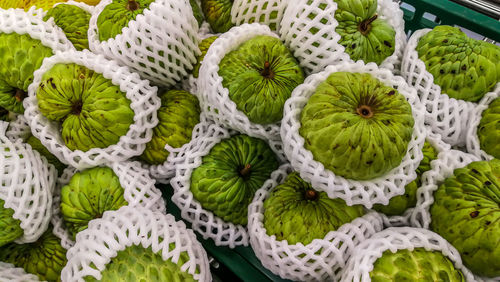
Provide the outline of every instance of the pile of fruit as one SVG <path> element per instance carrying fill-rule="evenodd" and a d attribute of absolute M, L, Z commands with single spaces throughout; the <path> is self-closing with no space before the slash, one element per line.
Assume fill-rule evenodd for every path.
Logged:
<path fill-rule="evenodd" d="M 390 0 L 89 0 L 62 2 L 58 0 L 0 1 L 0 280 L 95 281 L 212 281 L 208 258 L 195 232 L 221 246 L 250 245 L 264 266 L 282 278 L 300 281 L 500 281 L 500 46 L 467 37 L 458 27 L 444 26 L 415 31 L 408 39 L 404 31 L 403 12 Z M 174 220 L 158 186 L 172 188 L 172 201 L 180 210 L 184 221 Z"/>

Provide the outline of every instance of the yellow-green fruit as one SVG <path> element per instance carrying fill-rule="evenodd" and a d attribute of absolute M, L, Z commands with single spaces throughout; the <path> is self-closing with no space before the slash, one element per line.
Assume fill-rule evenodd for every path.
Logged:
<path fill-rule="evenodd" d="M 201 55 L 197 57 L 197 61 L 193 68 L 192 75 L 193 73 L 193 77 L 198 78 L 199 74 L 199 70 L 201 66 L 201 64 L 208 50 L 211 45 L 218 37 L 219 36 L 213 36 L 205 39 L 200 42 L 198 46 L 201 52 Z"/>
<path fill-rule="evenodd" d="M 89 48 L 88 43 L 88 39 L 87 35 L 91 14 L 78 6 L 65 4 L 60 4 L 48 10 L 47 14 L 45 15 L 44 20 L 46 21 L 51 18 L 55 18 L 54 19 L 55 24 L 61 28 L 64 32 L 66 36 L 72 43 L 75 48 L 80 51 Z"/>
<path fill-rule="evenodd" d="M 118 142 L 121 136 L 126 135 L 133 121 L 134 113 L 130 106 L 130 101 L 118 86 L 101 74 L 82 66 L 74 64 L 57 64 L 43 74 L 41 82 L 36 92 L 39 110 L 49 120 L 62 122 L 62 138 L 66 146 L 71 150 L 87 151 L 93 148 L 105 148 Z"/>
<path fill-rule="evenodd" d="M 4 200 L 0 199 L 0 247 L 13 241 L 22 236 L 24 232 L 20 225 L 21 225 L 20 220 L 13 218 L 14 210 L 4 207 L 5 203 Z"/>
<path fill-rule="evenodd" d="M 54 6 L 57 3 L 67 2 L 69 0 L 27 0 L 25 5 L 24 8 L 25 10 L 29 10 L 30 7 L 36 6 L 37 9 L 40 8 L 44 10 L 48 10 Z"/>
<path fill-rule="evenodd" d="M 166 143 L 174 148 L 179 148 L 190 141 L 194 127 L 200 122 L 200 115 L 201 111 L 198 99 L 193 95 L 186 91 L 178 90 L 170 90 L 160 95 L 161 102 L 161 106 L 157 114 L 159 121 L 158 125 L 153 130 L 153 136 L 151 141 L 146 144 L 146 149 L 139 158 L 149 164 L 155 165 L 164 163 L 170 153 L 165 148 Z"/>
<path fill-rule="evenodd" d="M 222 33 L 227 32 L 230 28 L 234 26 L 232 22 L 231 11 L 234 0 L 201 0 L 201 4 L 202 10 L 206 20 L 210 25 L 212 29 L 215 33 Z"/>
<path fill-rule="evenodd" d="M 95 6 L 99 4 L 100 2 L 100 0 L 74 0 L 77 2 L 82 2 L 86 4 L 91 6 Z"/>
<path fill-rule="evenodd" d="M 495 158 L 500 159 L 500 98 L 496 98 L 495 100 L 490 103 L 487 109 L 482 112 L 482 116 L 479 124 L 477 129 L 477 133 L 481 149 Z"/>
<path fill-rule="evenodd" d="M 330 199 L 325 192 L 318 192 L 308 183 L 302 180 L 297 172 L 292 172 L 287 178 L 283 184 L 279 185 L 272 190 L 269 196 L 264 202 L 264 216 L 263 223 L 268 235 L 275 235 L 277 241 L 287 240 L 289 244 L 301 243 L 305 245 L 310 243 L 315 239 L 323 239 L 328 232 L 336 230 L 345 224 L 350 222 L 356 218 L 364 215 L 364 209 L 362 205 L 349 206 L 340 198 Z"/>
<path fill-rule="evenodd" d="M 26 140 L 25 142 L 29 144 L 32 148 L 40 153 L 40 155 L 44 156 L 50 164 L 54 165 L 54 166 L 57 170 L 59 175 L 61 175 L 66 167 L 66 165 L 59 161 L 59 159 L 52 154 L 41 142 L 39 139 L 30 134 L 30 135 Z"/>
<path fill-rule="evenodd" d="M 0 0 L 0 8 L 3 9 L 7 9 L 12 8 L 17 9 L 15 8 L 24 9 L 26 2 L 25 0 Z"/>
<path fill-rule="evenodd" d="M 337 72 L 332 74 L 318 86 L 303 109 L 300 117 L 301 125 L 299 133 L 305 140 L 304 147 L 312 152 L 315 160 L 323 164 L 325 168 L 330 170 L 337 175 L 356 180 L 369 180 L 383 175 L 399 165 L 407 152 L 407 148 L 412 136 L 414 123 L 411 107 L 404 96 L 395 89 L 385 85 L 377 79 L 366 73 Z"/>

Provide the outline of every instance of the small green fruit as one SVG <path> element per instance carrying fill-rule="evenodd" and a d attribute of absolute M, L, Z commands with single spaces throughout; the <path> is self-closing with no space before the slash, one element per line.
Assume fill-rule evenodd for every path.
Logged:
<path fill-rule="evenodd" d="M 232 22 L 231 11 L 234 0 L 201 0 L 201 4 L 203 13 L 207 21 L 210 25 L 212 29 L 215 33 L 222 33 L 227 32 L 230 28 L 234 26 Z"/>
<path fill-rule="evenodd" d="M 22 223 L 18 220 L 13 218 L 14 210 L 4 207 L 5 203 L 1 198 L 0 201 L 0 247 L 13 241 L 22 236 L 24 232 L 20 225 Z"/>
<path fill-rule="evenodd" d="M 200 42 L 198 46 L 201 52 L 201 55 L 197 57 L 197 62 L 194 66 L 192 73 L 193 73 L 193 77 L 198 78 L 199 76 L 199 70 L 201 66 L 201 62 L 202 62 L 209 48 L 212 44 L 218 37 L 219 36 L 213 36 L 205 39 Z"/>
<path fill-rule="evenodd" d="M 91 14 L 79 7 L 74 5 L 60 4 L 48 10 L 44 18 L 45 21 L 53 17 L 55 24 L 61 28 L 64 32 L 69 41 L 71 41 L 76 49 L 80 51 L 89 48 L 87 35 L 89 27 L 89 23 L 91 16 Z"/>

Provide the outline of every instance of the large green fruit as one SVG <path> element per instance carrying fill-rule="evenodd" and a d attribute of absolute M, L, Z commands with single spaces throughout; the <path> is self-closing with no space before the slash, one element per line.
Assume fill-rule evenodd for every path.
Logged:
<path fill-rule="evenodd" d="M 160 164 L 164 163 L 170 153 L 165 148 L 166 143 L 175 148 L 179 148 L 190 141 L 193 129 L 200 121 L 200 115 L 201 111 L 198 99 L 193 95 L 188 92 L 181 90 L 170 90 L 160 95 L 161 102 L 161 106 L 158 112 L 159 123 L 153 130 L 153 136 L 151 141 L 146 144 L 146 149 L 140 157 L 142 160 L 150 164 Z"/>
<path fill-rule="evenodd" d="M 205 39 L 200 42 L 198 46 L 201 52 L 201 55 L 197 57 L 197 61 L 193 68 L 192 75 L 193 73 L 193 77 L 198 78 L 199 76 L 199 70 L 201 66 L 201 62 L 202 62 L 209 48 L 212 44 L 218 37 L 219 36 L 213 36 Z"/>
<path fill-rule="evenodd" d="M 481 149 L 495 158 L 500 159 L 500 98 L 496 98 L 495 100 L 490 103 L 487 109 L 483 111 L 481 119 L 477 129 L 477 133 Z"/>
<path fill-rule="evenodd" d="M 223 78 L 222 85 L 228 89 L 230 99 L 236 103 L 238 109 L 247 115 L 250 121 L 261 124 L 268 124 L 280 121 L 282 118 L 285 101 L 290 97 L 292 90 L 304 81 L 304 75 L 297 61 L 285 45 L 277 38 L 264 35 L 259 35 L 245 42 L 236 49 L 226 54 L 219 65 L 219 75 Z"/>
<path fill-rule="evenodd" d="M 60 239 L 55 236 L 52 232 L 52 226 L 49 226 L 49 229 L 43 233 L 41 237 L 34 243 L 20 244 L 11 243 L 0 248 L 0 261 L 13 264 L 17 267 L 23 268 L 27 272 L 38 276 L 40 280 L 53 281 L 61 281 L 60 276 L 61 270 L 67 264 L 66 254 L 66 250 L 61 246 Z"/>
<path fill-rule="evenodd" d="M 93 148 L 105 148 L 118 142 L 121 136 L 126 135 L 133 121 L 134 113 L 130 106 L 130 102 L 125 93 L 121 91 L 119 86 L 113 84 L 111 80 L 107 79 L 101 74 L 82 66 L 74 64 L 57 64 L 42 75 L 42 80 L 37 90 L 38 107 L 41 113 L 50 120 L 62 122 L 62 138 L 66 146 L 71 150 L 87 151 Z"/>
<path fill-rule="evenodd" d="M 425 63 L 426 70 L 432 74 L 434 78 L 434 82 L 441 87 L 441 91 L 447 94 L 452 98 L 475 102 L 481 99 L 487 92 L 491 91 L 500 80 L 500 47 L 486 42 L 477 40 L 470 38 L 457 27 L 445 26 L 438 26 L 425 35 L 421 37 L 416 48 L 420 59 Z"/>
<path fill-rule="evenodd" d="M 234 0 L 201 0 L 201 4 L 203 13 L 207 21 L 210 25 L 212 29 L 215 33 L 222 33 L 227 32 L 230 28 L 234 26 L 232 22 L 231 11 Z"/>
<path fill-rule="evenodd" d="M 39 139 L 30 134 L 30 135 L 26 140 L 25 142 L 29 144 L 32 148 L 40 153 L 40 155 L 44 156 L 50 164 L 54 165 L 54 166 L 57 170 L 59 175 L 61 175 L 66 167 L 66 165 L 64 164 L 56 157 L 43 145 Z"/>
<path fill-rule="evenodd" d="M 194 170 L 191 176 L 191 184 L 190 189 L 195 199 L 205 208 L 224 220 L 236 224 L 247 225 L 247 218 L 248 206 L 252 200 L 256 191 L 269 179 L 272 172 L 278 168 L 279 163 L 274 153 L 265 141 L 245 135 L 237 135 L 222 141 L 214 146 L 207 155 L 202 158 L 202 164 Z"/>
<path fill-rule="evenodd" d="M 0 33 L 0 107 L 4 108 L 10 111 L 21 114 L 25 112 L 22 103 L 23 99 L 27 96 L 28 87 L 33 81 L 33 74 L 41 65 L 44 58 L 52 56 L 53 52 L 50 48 L 43 45 L 39 40 L 31 38 L 28 34 L 22 34 L 12 33 L 8 34 L 4 33 Z"/>
<path fill-rule="evenodd" d="M 481 276 L 490 277 L 500 276 L 500 160 L 494 159 L 490 161 L 474 162 L 463 168 L 456 169 L 453 176 L 447 178 L 434 194 L 434 203 L 431 207 L 431 229 L 443 237 L 455 247 L 460 253 L 464 264 L 474 273 Z"/>
<path fill-rule="evenodd" d="M 65 4 L 60 4 L 48 10 L 44 18 L 45 21 L 53 17 L 55 24 L 61 28 L 64 32 L 66 36 L 72 43 L 77 50 L 81 50 L 89 48 L 87 35 L 88 31 L 91 14 L 78 6 Z"/>
<path fill-rule="evenodd" d="M 118 210 L 119 208 L 128 204 L 124 197 L 124 190 L 121 185 L 117 176 L 110 167 L 96 167 L 75 173 L 68 184 L 61 189 L 61 213 L 66 227 L 74 239 L 78 232 L 86 229 L 89 221 L 97 218 L 101 218 L 104 212 L 110 210 Z"/>
<path fill-rule="evenodd" d="M 350 179 L 363 180 L 373 179 L 386 173 L 400 164 L 407 151 L 407 148 L 412 136 L 414 122 L 411 107 L 403 95 L 391 87 L 387 86 L 369 74 L 360 73 L 337 72 L 332 74 L 323 82 L 319 85 L 305 106 L 301 114 L 301 126 L 299 130 L 300 135 L 305 139 L 305 148 L 311 151 L 315 160 L 321 162 L 325 168 L 330 170 L 336 174 Z"/>
<path fill-rule="evenodd" d="M 22 236 L 24 232 L 20 225 L 22 223 L 18 220 L 13 218 L 14 210 L 4 207 L 5 203 L 1 198 L 0 201 L 0 247 L 13 241 Z"/>
<path fill-rule="evenodd" d="M 371 282 L 405 281 L 424 282 L 434 281 L 447 282 L 458 282 L 465 281 L 463 274 L 459 269 L 456 269 L 451 261 L 439 251 L 428 251 L 423 248 L 416 248 L 412 251 L 405 249 L 393 253 L 389 250 L 385 251 L 382 256 L 375 261 L 373 269 L 370 273 Z"/>
<path fill-rule="evenodd" d="M 350 222 L 356 218 L 364 215 L 364 209 L 362 205 L 349 206 L 340 198 L 330 199 L 325 192 L 318 192 L 308 183 L 302 180 L 297 172 L 293 172 L 288 176 L 283 184 L 279 185 L 272 190 L 269 196 L 264 202 L 264 216 L 263 223 L 268 235 L 275 235 L 277 240 L 287 240 L 289 244 L 301 243 L 305 245 L 310 243 L 315 239 L 323 239 L 328 232 L 336 230 L 345 224 Z"/>

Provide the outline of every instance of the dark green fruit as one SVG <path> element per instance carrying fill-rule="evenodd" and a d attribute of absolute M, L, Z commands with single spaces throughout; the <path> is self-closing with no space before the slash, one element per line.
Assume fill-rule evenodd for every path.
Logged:
<path fill-rule="evenodd" d="M 189 0 L 191 6 L 193 11 L 193 14 L 198 23 L 198 26 L 201 26 L 204 20 L 204 17 L 202 12 L 200 8 L 196 2 L 196 0 Z"/>
<path fill-rule="evenodd" d="M 497 98 L 491 102 L 486 110 L 483 111 L 481 119 L 477 129 L 477 133 L 479 140 L 480 148 L 487 153 L 495 158 L 500 159 L 500 98 Z"/>
<path fill-rule="evenodd" d="M 13 218 L 14 210 L 4 207 L 5 203 L 4 200 L 0 199 L 0 247 L 13 241 L 22 236 L 24 232 L 20 225 L 21 225 L 21 221 Z"/>
<path fill-rule="evenodd" d="M 0 121 L 9 121 L 9 111 L 1 107 L 0 108 Z"/>
<path fill-rule="evenodd" d="M 197 61 L 193 68 L 193 77 L 198 78 L 199 74 L 199 70 L 201 66 L 201 62 L 202 62 L 209 48 L 212 44 L 218 37 L 219 36 L 213 36 L 205 39 L 200 42 L 198 46 L 201 52 L 201 55 L 197 57 Z"/>
<path fill-rule="evenodd" d="M 40 155 L 44 156 L 50 164 L 54 165 L 54 166 L 58 172 L 59 175 L 61 175 L 66 167 L 66 165 L 59 161 L 59 159 L 52 154 L 40 141 L 39 139 L 30 134 L 30 135 L 26 140 L 25 142 L 29 144 L 32 148 L 40 153 Z"/>
<path fill-rule="evenodd" d="M 76 49 L 80 51 L 89 48 L 88 41 L 88 36 L 87 36 L 91 14 L 78 6 L 65 4 L 60 4 L 48 10 L 44 18 L 45 21 L 53 17 L 55 24 L 61 28 L 64 32 L 66 36 L 72 43 Z"/>
<path fill-rule="evenodd" d="M 234 0 L 201 0 L 201 4 L 202 10 L 206 20 L 210 25 L 212 29 L 215 33 L 222 33 L 227 32 L 230 28 L 234 26 L 232 22 L 231 11 Z"/>
<path fill-rule="evenodd" d="M 236 224 L 246 225 L 248 206 L 252 200 L 256 191 L 269 179 L 272 172 L 278 168 L 279 163 L 274 153 L 265 141 L 245 135 L 236 135 L 217 144 L 210 150 L 209 154 L 202 158 L 202 164 L 194 170 L 191 176 L 191 184 L 190 189 L 194 197 L 202 206 L 224 220 Z"/>

